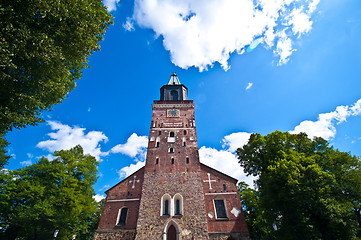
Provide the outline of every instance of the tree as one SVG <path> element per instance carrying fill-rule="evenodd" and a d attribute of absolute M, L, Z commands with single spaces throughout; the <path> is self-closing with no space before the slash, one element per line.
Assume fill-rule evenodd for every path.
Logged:
<path fill-rule="evenodd" d="M 44 120 L 39 116 L 44 111 L 51 110 L 55 104 L 61 103 L 70 91 L 74 89 L 76 80 L 81 77 L 83 69 L 87 67 L 87 58 L 95 51 L 100 49 L 99 42 L 111 22 L 111 16 L 103 5 L 101 0 L 69 0 L 65 1 L 55 0 L 2 0 L 0 4 L 0 99 L 0 135 L 14 128 L 22 128 L 28 125 L 35 125 Z"/>
<path fill-rule="evenodd" d="M 247 174 L 259 177 L 256 183 L 257 192 L 252 195 L 257 197 L 255 204 L 267 213 L 260 216 L 269 225 L 277 224 L 277 234 L 282 239 L 354 239 L 359 236 L 361 227 L 360 220 L 361 178 L 361 166 L 360 161 L 356 156 L 333 149 L 326 140 L 319 138 L 309 139 L 305 133 L 297 134 L 277 131 L 265 136 L 258 134 L 252 134 L 247 144 L 237 150 L 238 157 Z M 241 195 L 247 196 L 247 187 L 242 187 Z M 254 206 L 246 203 L 245 208 Z"/>
<path fill-rule="evenodd" d="M 44 157 L 34 164 L 14 171 L 2 171 L 2 175 L 0 187 L 0 239 L 51 239 L 55 230 L 59 228 L 59 233 L 56 239 L 71 239 L 72 234 L 88 236 L 90 231 L 93 231 L 93 226 L 99 212 L 97 204 L 93 198 L 94 192 L 93 185 L 96 181 L 97 167 L 98 163 L 95 158 L 89 155 L 84 155 L 83 150 L 79 145 L 69 150 L 62 150 L 54 153 L 55 159 L 51 161 Z M 90 239 L 85 237 L 81 239 Z"/>

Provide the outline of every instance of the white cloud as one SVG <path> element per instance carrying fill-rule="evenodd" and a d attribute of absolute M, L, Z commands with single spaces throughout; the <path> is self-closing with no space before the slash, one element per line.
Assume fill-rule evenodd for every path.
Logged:
<path fill-rule="evenodd" d="M 290 38 L 286 36 L 286 32 L 285 30 L 279 33 L 278 32 L 279 39 L 277 43 L 276 50 L 273 52 L 280 56 L 280 59 L 278 65 L 286 64 L 289 60 L 289 56 L 291 55 L 293 51 L 297 51 L 296 50 L 292 48 L 292 42 Z"/>
<path fill-rule="evenodd" d="M 218 150 L 213 148 L 209 148 L 204 146 L 199 149 L 199 153 L 200 161 L 204 164 L 235 178 L 241 181 L 246 182 L 249 186 L 253 186 L 253 180 L 256 179 L 252 176 L 247 176 L 243 171 L 243 169 L 238 162 L 236 154 L 230 152 L 225 150 Z"/>
<path fill-rule="evenodd" d="M 105 185 L 97 191 L 101 192 L 110 188 L 110 185 Z"/>
<path fill-rule="evenodd" d="M 236 151 L 238 148 L 243 147 L 243 145 L 247 144 L 250 137 L 251 133 L 243 132 L 236 132 L 238 133 L 233 133 L 224 137 L 222 141 L 223 143 L 222 147 L 228 151 L 232 152 L 232 153 Z"/>
<path fill-rule="evenodd" d="M 246 86 L 246 90 L 249 90 L 253 85 L 253 83 L 248 83 L 247 88 Z"/>
<path fill-rule="evenodd" d="M 103 4 L 107 7 L 107 9 L 109 12 L 114 11 L 116 10 L 117 6 L 117 4 L 121 1 L 119 0 L 103 0 Z"/>
<path fill-rule="evenodd" d="M 157 37 L 162 35 L 164 48 L 170 52 L 172 62 L 182 68 L 197 67 L 201 71 L 205 70 L 216 62 L 220 63 L 225 70 L 229 70 L 228 60 L 231 53 L 236 52 L 240 54 L 244 53 L 244 48 L 258 38 L 262 38 L 267 47 L 278 46 L 274 53 L 280 56 L 280 64 L 286 63 L 293 50 L 291 36 L 303 34 L 311 30 L 312 26 L 311 16 L 320 0 L 226 0 L 222 1 L 214 0 L 200 0 L 196 1 L 188 0 L 181 1 L 171 0 L 135 0 L 134 12 L 132 18 L 127 20 L 124 26 L 133 26 L 133 20 L 141 27 L 153 29 Z M 279 38 L 276 33 L 285 32 L 286 36 Z"/>
<path fill-rule="evenodd" d="M 144 158 L 144 154 L 146 153 L 146 149 L 148 144 L 148 137 L 146 136 L 139 136 L 135 133 L 133 133 L 128 139 L 126 143 L 124 144 L 119 144 L 114 147 L 109 151 L 112 153 L 120 153 L 124 154 L 133 158 L 137 156 L 140 156 L 143 160 Z"/>
<path fill-rule="evenodd" d="M 32 164 L 32 160 L 30 159 L 25 161 L 20 162 L 20 164 L 24 166 L 28 166 Z"/>
<path fill-rule="evenodd" d="M 139 161 L 134 164 L 130 164 L 129 166 L 124 167 L 121 169 L 116 171 L 119 175 L 119 179 L 122 179 L 127 177 L 141 168 L 145 165 L 145 162 Z"/>
<path fill-rule="evenodd" d="M 98 202 L 99 202 L 103 199 L 105 199 L 105 196 L 98 194 L 97 194 L 94 196 L 93 197 L 97 203 Z"/>
<path fill-rule="evenodd" d="M 312 121 L 306 120 L 302 122 L 297 126 L 295 128 L 291 133 L 298 133 L 303 132 L 307 133 L 309 137 L 313 138 L 314 137 L 321 137 L 327 140 L 334 138 L 336 134 L 336 130 L 335 126 L 343 122 L 347 121 L 347 118 L 351 116 L 356 116 L 361 114 L 361 99 L 360 99 L 351 106 L 340 106 L 336 107 L 336 110 L 328 113 L 319 114 L 317 121 Z"/>
<path fill-rule="evenodd" d="M 299 38 L 302 34 L 309 32 L 312 28 L 312 21 L 310 21 L 310 15 L 306 14 L 308 13 L 303 12 L 303 8 L 298 8 L 300 9 L 294 9 L 291 14 L 290 19 L 288 24 L 293 26 L 292 27 L 293 32 L 296 36 L 298 34 Z"/>
<path fill-rule="evenodd" d="M 69 149 L 77 145 L 81 145 L 83 149 L 85 154 L 89 154 L 93 156 L 98 160 L 100 160 L 100 157 L 108 154 L 101 151 L 100 144 L 102 142 L 107 143 L 108 139 L 105 134 L 99 131 L 91 131 L 85 134 L 85 128 L 81 128 L 77 126 L 72 127 L 67 125 L 61 124 L 60 122 L 52 121 L 47 121 L 53 131 L 47 135 L 51 138 L 45 141 L 40 142 L 35 146 L 52 152 L 64 149 Z"/>
<path fill-rule="evenodd" d="M 127 19 L 125 23 L 123 24 L 123 28 L 128 31 L 134 31 L 134 22 L 131 18 L 127 17 Z"/>

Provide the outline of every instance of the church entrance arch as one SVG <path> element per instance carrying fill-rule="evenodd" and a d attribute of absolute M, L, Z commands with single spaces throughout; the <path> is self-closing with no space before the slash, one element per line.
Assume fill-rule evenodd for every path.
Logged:
<path fill-rule="evenodd" d="M 176 240 L 177 235 L 176 237 L 177 232 L 176 234 L 176 230 L 174 226 L 175 225 L 171 225 L 168 229 L 167 236 L 167 240 Z"/>
<path fill-rule="evenodd" d="M 163 236 L 163 240 L 181 240 L 180 233 L 180 229 L 178 225 L 174 220 L 170 220 L 166 225 L 164 229 Z"/>

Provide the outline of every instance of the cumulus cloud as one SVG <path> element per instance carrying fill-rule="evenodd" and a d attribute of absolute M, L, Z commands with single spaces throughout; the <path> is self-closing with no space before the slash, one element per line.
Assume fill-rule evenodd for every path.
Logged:
<path fill-rule="evenodd" d="M 94 196 L 93 197 L 97 203 L 98 202 L 99 202 L 103 199 L 105 199 L 105 196 L 98 194 L 97 194 Z"/>
<path fill-rule="evenodd" d="M 239 165 L 237 157 L 235 154 L 225 150 L 218 150 L 213 148 L 209 148 L 204 146 L 199 149 L 199 153 L 200 161 L 204 164 L 220 171 L 224 173 L 241 181 L 246 182 L 249 186 L 253 186 L 253 180 L 256 179 L 252 176 L 248 176 L 243 172 L 243 168 Z"/>
<path fill-rule="evenodd" d="M 181 68 L 196 67 L 201 71 L 213 66 L 217 61 L 225 70 L 229 70 L 228 60 L 232 52 L 243 54 L 246 47 L 256 41 L 263 42 L 266 48 L 276 47 L 274 53 L 280 57 L 279 64 L 285 64 L 293 51 L 291 38 L 298 34 L 298 38 L 312 29 L 311 17 L 317 6 L 319 0 L 226 0 L 222 1 L 214 0 L 201 0 L 197 1 L 187 0 L 182 1 L 170 0 L 135 0 L 135 5 L 132 17 L 127 19 L 124 25 L 125 29 L 133 29 L 133 23 L 137 23 L 140 27 L 153 29 L 157 37 L 162 36 L 164 48 L 170 52 L 172 62 Z"/>
<path fill-rule="evenodd" d="M 121 1 L 119 0 L 103 0 L 103 4 L 107 7 L 107 9 L 109 12 L 114 11 L 116 10 L 117 6 L 117 4 Z"/>
<path fill-rule="evenodd" d="M 145 154 L 148 142 L 148 137 L 146 136 L 139 136 L 135 133 L 133 133 L 128 139 L 126 143 L 124 144 L 119 144 L 112 148 L 110 152 L 113 153 L 121 153 L 133 158 L 137 156 L 137 155 L 142 157 L 143 158 L 144 154 Z"/>
<path fill-rule="evenodd" d="M 306 120 L 302 122 L 297 126 L 295 128 L 291 133 L 298 133 L 303 132 L 307 133 L 309 137 L 313 138 L 314 137 L 321 137 L 327 140 L 334 138 L 336 134 L 336 130 L 335 126 L 343 122 L 347 121 L 347 118 L 351 116 L 356 116 L 361 114 L 361 99 L 360 99 L 351 106 L 345 105 L 347 106 L 340 106 L 336 107 L 336 110 L 328 113 L 319 114 L 317 121 L 312 121 Z"/>
<path fill-rule="evenodd" d="M 83 149 L 85 154 L 89 154 L 93 156 L 98 160 L 100 160 L 100 157 L 108 154 L 101 151 L 100 144 L 102 142 L 107 143 L 108 139 L 105 134 L 99 131 L 90 131 L 85 133 L 86 129 L 76 126 L 72 127 L 55 121 L 48 121 L 47 123 L 50 125 L 52 132 L 47 135 L 51 138 L 45 141 L 40 142 L 35 146 L 46 150 L 52 152 L 64 149 L 69 149 L 77 145 L 81 145 Z"/>
<path fill-rule="evenodd" d="M 110 150 L 110 153 L 121 153 L 130 157 L 133 158 L 133 159 L 135 163 L 133 163 L 128 166 L 124 167 L 116 171 L 119 175 L 119 179 L 122 179 L 128 176 L 138 170 L 145 165 L 146 154 L 148 142 L 148 137 L 146 136 L 139 136 L 135 133 L 134 133 L 126 140 L 128 141 L 124 144 L 119 144 L 114 147 Z"/>
<path fill-rule="evenodd" d="M 127 177 L 141 168 L 145 165 L 145 162 L 143 161 L 139 161 L 134 164 L 130 164 L 129 166 L 124 167 L 119 170 L 115 171 L 119 174 L 119 179 L 122 179 Z"/>
<path fill-rule="evenodd" d="M 243 147 L 243 145 L 247 144 L 250 137 L 251 133 L 243 132 L 236 132 L 238 133 L 233 133 L 224 137 L 222 141 L 223 145 L 221 146 L 228 151 L 232 152 L 232 153 L 236 151 L 238 148 Z"/>

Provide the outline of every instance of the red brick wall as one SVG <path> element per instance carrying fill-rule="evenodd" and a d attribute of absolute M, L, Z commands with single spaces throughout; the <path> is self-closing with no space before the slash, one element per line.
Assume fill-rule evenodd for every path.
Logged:
<path fill-rule="evenodd" d="M 149 141 L 147 153 L 146 171 L 153 172 L 180 172 L 199 171 L 199 163 L 198 148 L 196 130 L 194 123 L 194 106 L 193 101 L 189 100 L 185 101 L 168 101 L 164 102 L 158 101 L 154 101 L 153 107 L 152 122 L 149 137 Z M 167 109 L 179 109 L 180 113 L 180 117 L 167 117 Z M 175 142 L 169 142 L 168 139 L 170 132 L 175 132 Z M 156 141 L 159 136 L 160 142 L 159 147 L 156 146 Z M 169 148 L 174 148 L 174 153 L 169 153 Z M 186 146 L 183 146 L 183 138 L 186 138 Z M 190 163 L 186 163 L 186 159 L 188 157 Z M 175 162 L 172 165 L 172 156 Z M 158 164 L 156 164 L 156 160 L 158 157 Z M 179 104 L 184 105 L 179 108 Z M 158 107 L 161 105 L 166 107 Z M 183 134 L 185 130 L 187 134 Z M 162 135 L 158 135 L 160 131 Z"/>
<path fill-rule="evenodd" d="M 144 172 L 144 168 L 142 168 L 110 189 L 106 193 L 107 195 L 106 200 L 101 217 L 98 227 L 98 230 L 113 229 L 136 229 L 136 225 L 138 217 L 139 208 Z M 117 226 L 116 223 L 119 211 L 123 207 L 127 207 L 128 211 L 125 226 Z M 139 180 L 139 182 L 135 182 L 134 187 L 132 189 L 133 183 L 129 181 L 134 181 L 134 176 L 136 176 L 135 180 Z"/>
<path fill-rule="evenodd" d="M 208 228 L 208 232 L 241 232 L 248 231 L 241 205 L 240 198 L 236 186 L 237 180 L 230 177 L 207 166 L 202 164 L 201 166 L 202 172 L 202 178 L 204 195 L 207 217 Z M 224 220 L 216 219 L 216 213 L 214 205 L 214 198 L 225 200 L 225 205 L 227 213 L 228 220 Z M 211 182 L 212 189 L 209 189 L 210 187 L 208 182 L 204 182 L 204 180 L 208 181 L 208 173 L 210 173 L 210 179 L 215 181 Z M 232 209 L 241 211 L 236 217 L 235 214 L 231 213 Z M 223 183 L 226 187 L 226 190 L 224 190 Z M 212 218 L 212 212 L 214 216 Z"/>

